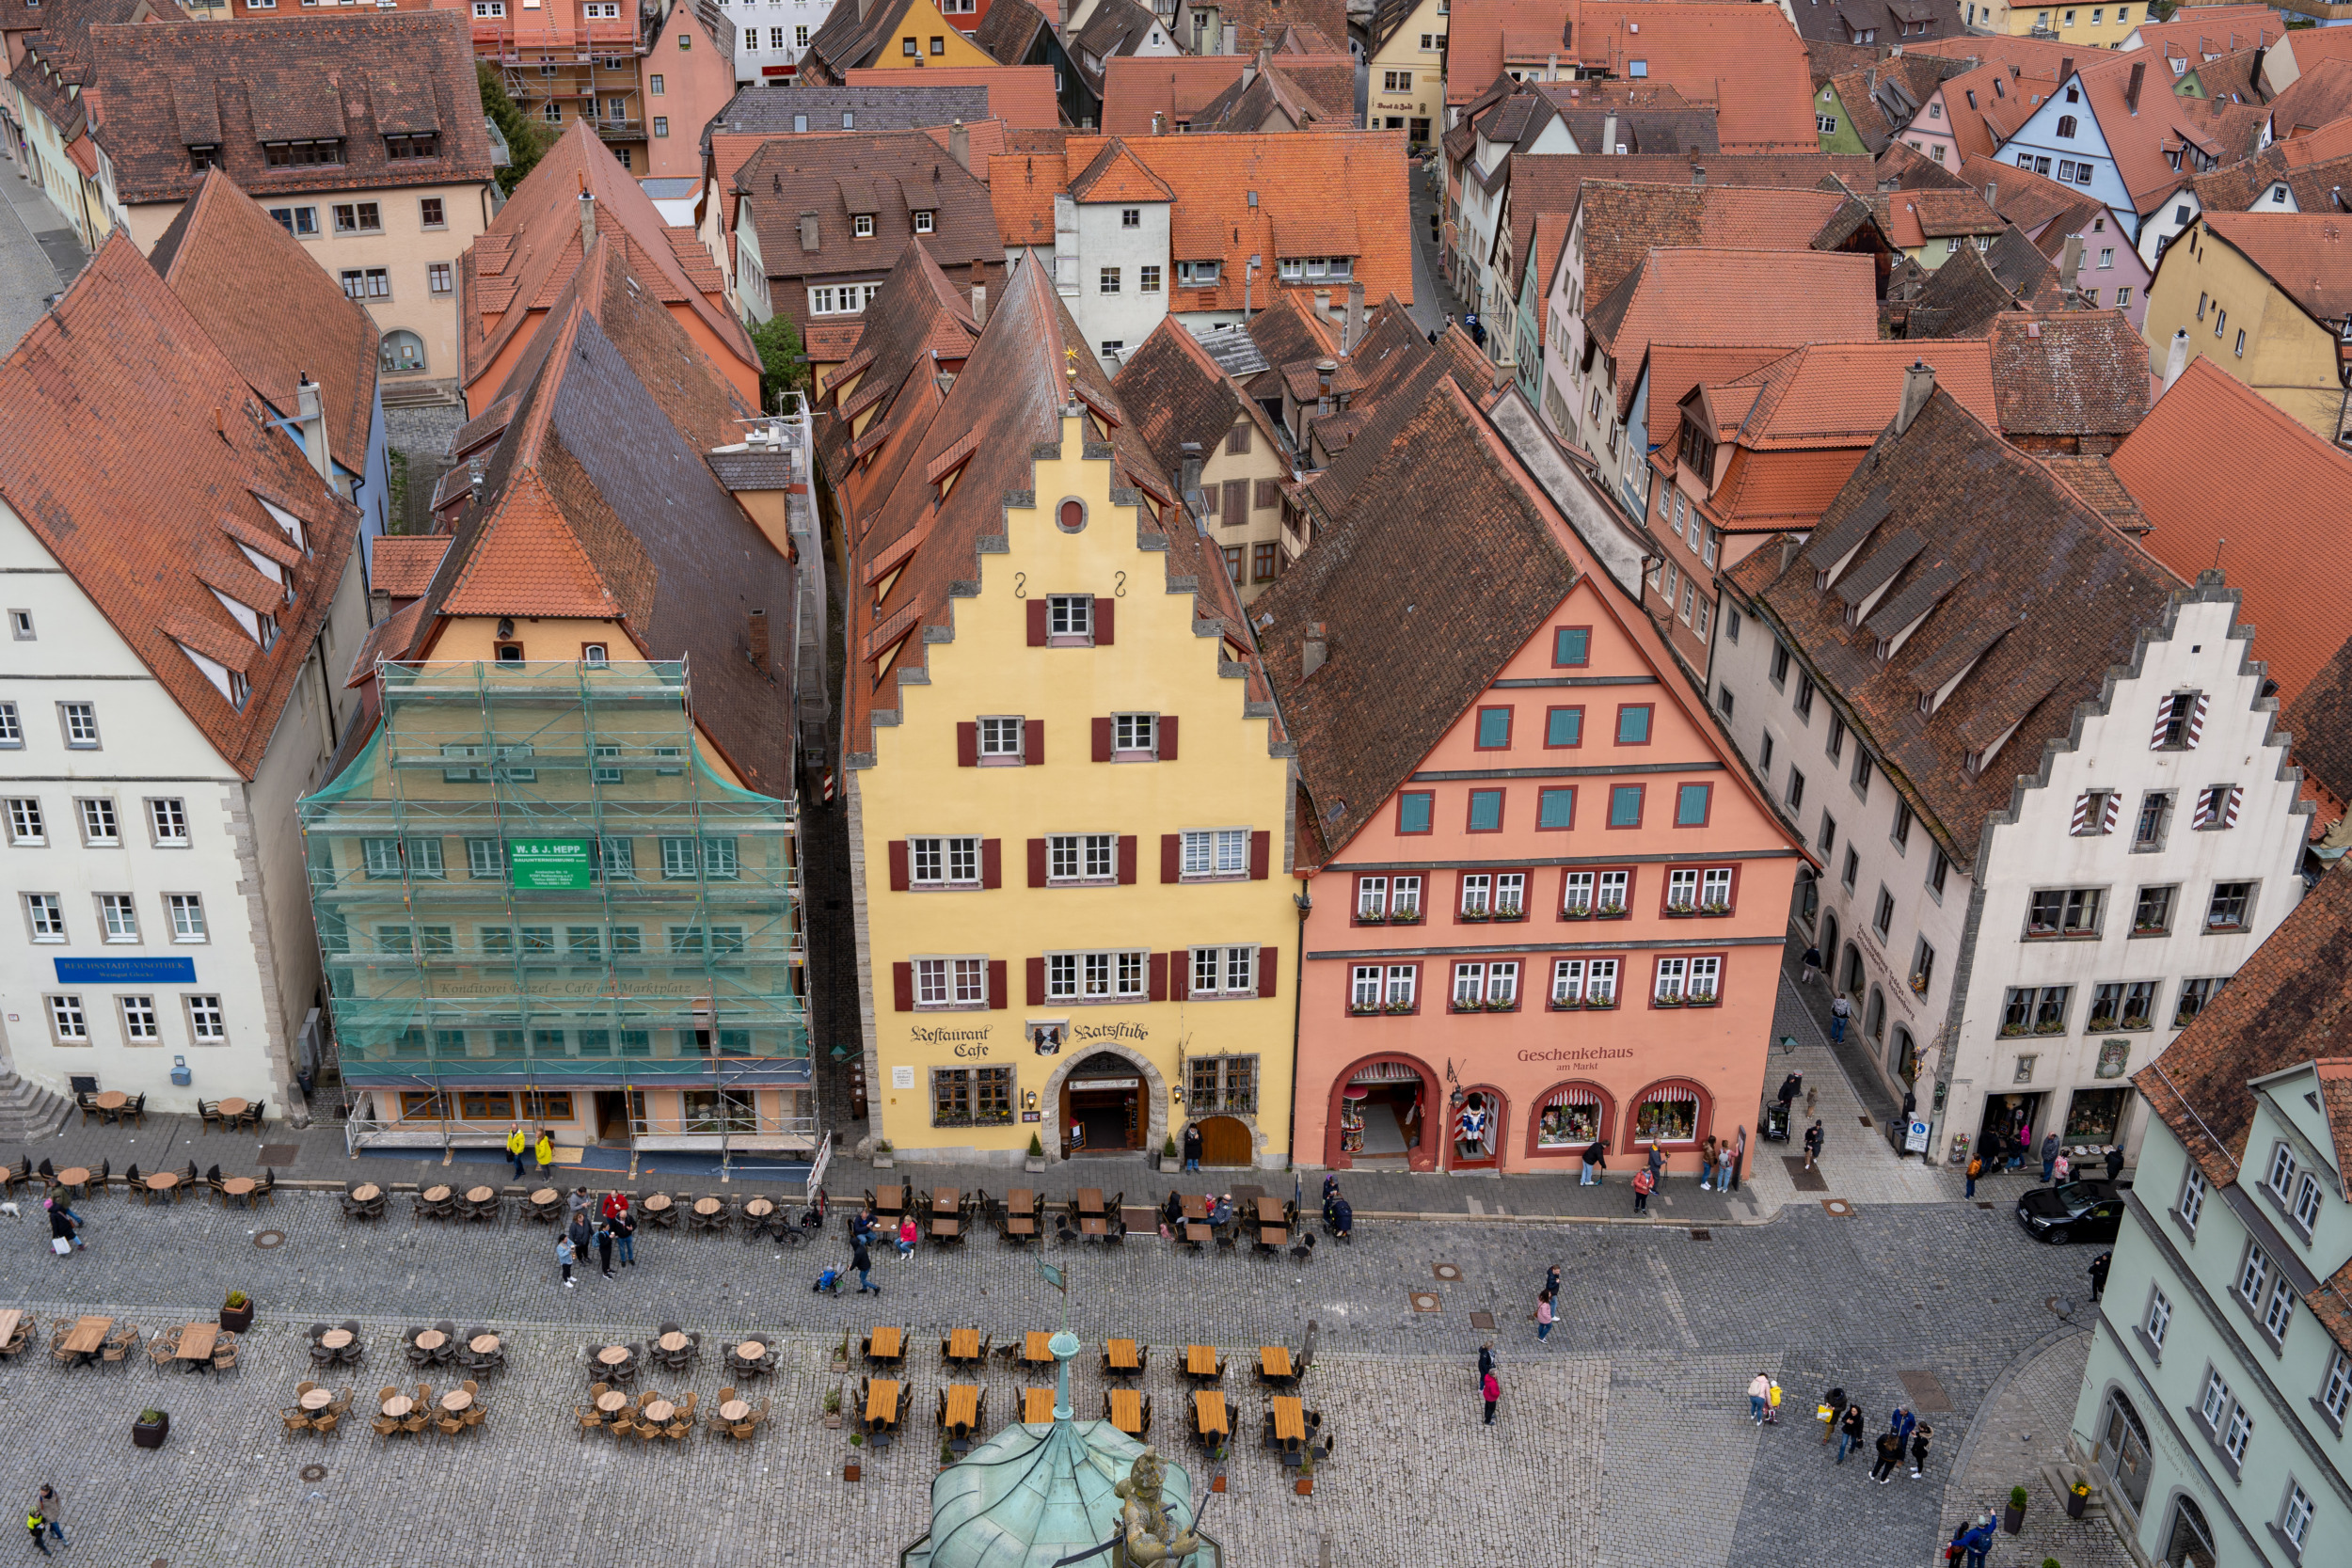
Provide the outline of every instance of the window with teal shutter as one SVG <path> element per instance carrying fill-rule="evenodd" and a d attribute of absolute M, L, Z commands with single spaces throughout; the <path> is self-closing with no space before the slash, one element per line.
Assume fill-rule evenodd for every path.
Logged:
<path fill-rule="evenodd" d="M 1619 707 L 1616 740 L 1624 745 L 1646 744 L 1650 737 L 1652 708 L 1651 705 L 1624 705 Z"/>
<path fill-rule="evenodd" d="M 1575 791 L 1573 787 L 1551 787 L 1539 790 L 1538 828 L 1549 830 L 1565 830 L 1573 827 Z"/>
<path fill-rule="evenodd" d="M 1712 786 L 1705 784 L 1682 784 L 1677 789 L 1677 827 L 1695 827 L 1708 825 Z"/>
<path fill-rule="evenodd" d="M 1475 832 L 1499 832 L 1502 827 L 1503 804 L 1503 790 L 1471 790 L 1470 797 L 1469 831 Z"/>
<path fill-rule="evenodd" d="M 1480 708 L 1477 718 L 1477 748 L 1481 750 L 1507 750 L 1511 742 L 1513 709 L 1506 707 Z"/>
<path fill-rule="evenodd" d="M 1610 826 L 1613 828 L 1629 828 L 1641 826 L 1644 786 L 1639 784 L 1617 784 L 1611 787 Z"/>
<path fill-rule="evenodd" d="M 1546 743 L 1548 747 L 1565 748 L 1580 746 L 1583 710 L 1581 706 L 1552 707 L 1548 710 Z"/>
<path fill-rule="evenodd" d="M 1433 802 L 1435 797 L 1429 792 L 1410 792 L 1399 796 L 1398 832 L 1411 835 L 1432 832 Z"/>
<path fill-rule="evenodd" d="M 1553 660 L 1554 667 L 1579 667 L 1589 663 L 1590 628 L 1586 627 L 1555 627 Z"/>

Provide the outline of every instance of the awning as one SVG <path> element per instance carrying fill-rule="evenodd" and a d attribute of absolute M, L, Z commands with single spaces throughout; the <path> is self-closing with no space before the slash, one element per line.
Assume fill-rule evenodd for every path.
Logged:
<path fill-rule="evenodd" d="M 1350 1083 L 1373 1083 L 1421 1082 L 1422 1075 L 1417 1069 L 1406 1064 L 1394 1062 L 1377 1062 L 1359 1070 L 1351 1078 Z"/>

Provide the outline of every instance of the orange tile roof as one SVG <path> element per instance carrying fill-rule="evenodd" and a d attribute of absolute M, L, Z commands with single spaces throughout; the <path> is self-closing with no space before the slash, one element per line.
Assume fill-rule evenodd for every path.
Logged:
<path fill-rule="evenodd" d="M 449 534 L 387 535 L 374 540 L 371 553 L 371 588 L 394 599 L 417 598 L 427 591 L 451 541 Z"/>
<path fill-rule="evenodd" d="M 1810 341 L 1868 338 L 1877 331 L 1874 260 L 1868 255 L 1803 251 L 1770 252 L 1699 248 L 1658 249 L 1606 299 L 1587 313 L 1587 324 L 1616 366 L 1615 385 L 1620 416 L 1629 407 L 1639 379 L 1636 372 L 1652 341 L 1750 342 L 1771 336 L 1790 336 Z"/>
<path fill-rule="evenodd" d="M 117 634 L 241 778 L 254 777 L 341 581 L 359 530 L 358 509 L 328 491 L 293 439 L 268 420 L 246 378 L 119 230 L 0 365 L 0 497 L 106 618 Z M 237 546 L 246 529 L 276 536 L 284 528 L 271 507 L 298 520 L 310 555 L 291 572 L 294 602 L 257 572 Z M 282 634 L 265 653 L 214 596 L 213 582 L 279 615 Z M 235 709 L 183 647 L 246 673 L 252 685 L 243 709 Z M 310 322 L 288 302 L 280 325 L 298 340 Z"/>
<path fill-rule="evenodd" d="M 1070 193 L 1078 203 L 1166 202 L 1174 201 L 1174 191 L 1130 154 L 1121 139 L 1113 137 L 1070 182 Z"/>
<path fill-rule="evenodd" d="M 1504 71 L 1507 33 L 1513 49 L 1527 50 L 1540 38 L 1558 52 L 1564 65 L 1577 57 L 1567 39 L 1574 30 L 1575 0 L 1564 6 L 1560 0 L 1454 0 L 1448 21 L 1445 90 L 1449 105 L 1466 104 L 1479 97 Z"/>
<path fill-rule="evenodd" d="M 1669 446 L 1681 423 L 1681 400 L 1696 386 L 1732 382 L 1788 354 L 1790 345 L 1686 344 L 1653 341 L 1650 347 L 1650 392 L 1647 406 L 1647 441 L 1653 451 Z"/>
<path fill-rule="evenodd" d="M 1985 340 L 1878 341 L 1815 341 L 1741 379 L 1763 389 L 1733 431 L 1719 431 L 1719 437 L 1759 451 L 1828 446 L 1868 447 L 1899 412 L 1907 366 L 1922 360 L 1936 370 L 1936 385 L 1989 426 L 1996 422 L 1991 351 Z"/>
<path fill-rule="evenodd" d="M 2242 253 L 2293 300 L 2324 324 L 2341 324 L 2352 311 L 2352 244 L 2345 239 L 2346 220 L 2343 214 L 2210 213 L 2203 215 L 2203 227 Z"/>
<path fill-rule="evenodd" d="M 2218 55 L 2277 42 L 2283 30 L 2271 7 L 2218 5 L 2179 8 L 2166 23 L 2145 22 L 2137 30 L 2143 48 L 2162 56 L 2186 57 L 2194 64 L 2208 55 Z M 2308 67 L 2297 53 L 2298 69 Z"/>
<path fill-rule="evenodd" d="M 1054 129 L 1062 123 L 1054 85 L 1054 67 L 1042 65 L 957 67 L 925 66 L 918 76 L 899 68 L 855 68 L 848 71 L 846 86 L 905 87 L 912 79 L 915 85 L 930 87 L 982 87 L 988 89 L 989 117 L 1024 129 Z"/>
<path fill-rule="evenodd" d="M 1106 60 L 1100 129 L 1106 135 L 1138 136 L 1153 135 L 1153 115 L 1160 115 L 1167 133 L 1237 85 L 1243 71 L 1254 63 L 1254 55 L 1240 54 L 1198 55 L 1120 55 Z M 1273 67 L 1312 96 L 1331 79 L 1330 72 L 1345 71 L 1352 81 L 1352 65 L 1346 54 L 1318 55 L 1287 52 L 1270 56 Z M 1325 106 L 1336 114 L 1352 110 L 1352 103 Z"/>
<path fill-rule="evenodd" d="M 1587 65 L 1604 66 L 1615 77 L 1630 78 L 1635 61 L 1645 65 L 1646 79 L 1674 85 L 1694 103 L 1713 103 L 1717 108 L 1717 135 L 1723 151 L 1819 150 L 1819 137 L 1811 106 L 1811 72 L 1802 40 L 1785 13 L 1773 5 L 1682 3 L 1664 6 L 1638 1 L 1629 5 L 1582 5 L 1575 30 L 1579 53 Z"/>
<path fill-rule="evenodd" d="M 2109 461 L 2154 530 L 2142 542 L 2152 554 L 2186 578 L 2219 562 L 2230 585 L 2243 592 L 2242 618 L 2258 627 L 2251 654 L 2266 662 L 2280 705 L 2290 704 L 2352 633 L 2352 598 L 2342 587 L 2352 576 L 2352 532 L 2311 526 L 2312 518 L 2352 516 L 2352 459 L 2202 356 L 2196 356 Z M 2216 503 L 2217 475 L 2227 475 L 2227 507 Z"/>

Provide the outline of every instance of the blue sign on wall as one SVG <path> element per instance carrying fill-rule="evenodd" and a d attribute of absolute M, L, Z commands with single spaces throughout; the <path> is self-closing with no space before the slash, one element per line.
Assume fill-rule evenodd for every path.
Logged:
<path fill-rule="evenodd" d="M 57 983 L 105 986 L 141 984 L 195 984 L 197 979 L 193 959 L 186 958 L 58 958 L 54 960 Z"/>

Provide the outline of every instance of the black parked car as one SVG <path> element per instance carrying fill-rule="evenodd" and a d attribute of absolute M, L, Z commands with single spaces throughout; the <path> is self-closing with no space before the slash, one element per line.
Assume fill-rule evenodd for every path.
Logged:
<path fill-rule="evenodd" d="M 2054 1243 L 2086 1241 L 2112 1241 L 2118 1234 L 2125 1205 L 2118 1187 L 2106 1181 L 2075 1181 L 2053 1187 L 2036 1187 L 2019 1198 L 2015 1212 L 2022 1226 L 2035 1239 Z"/>

